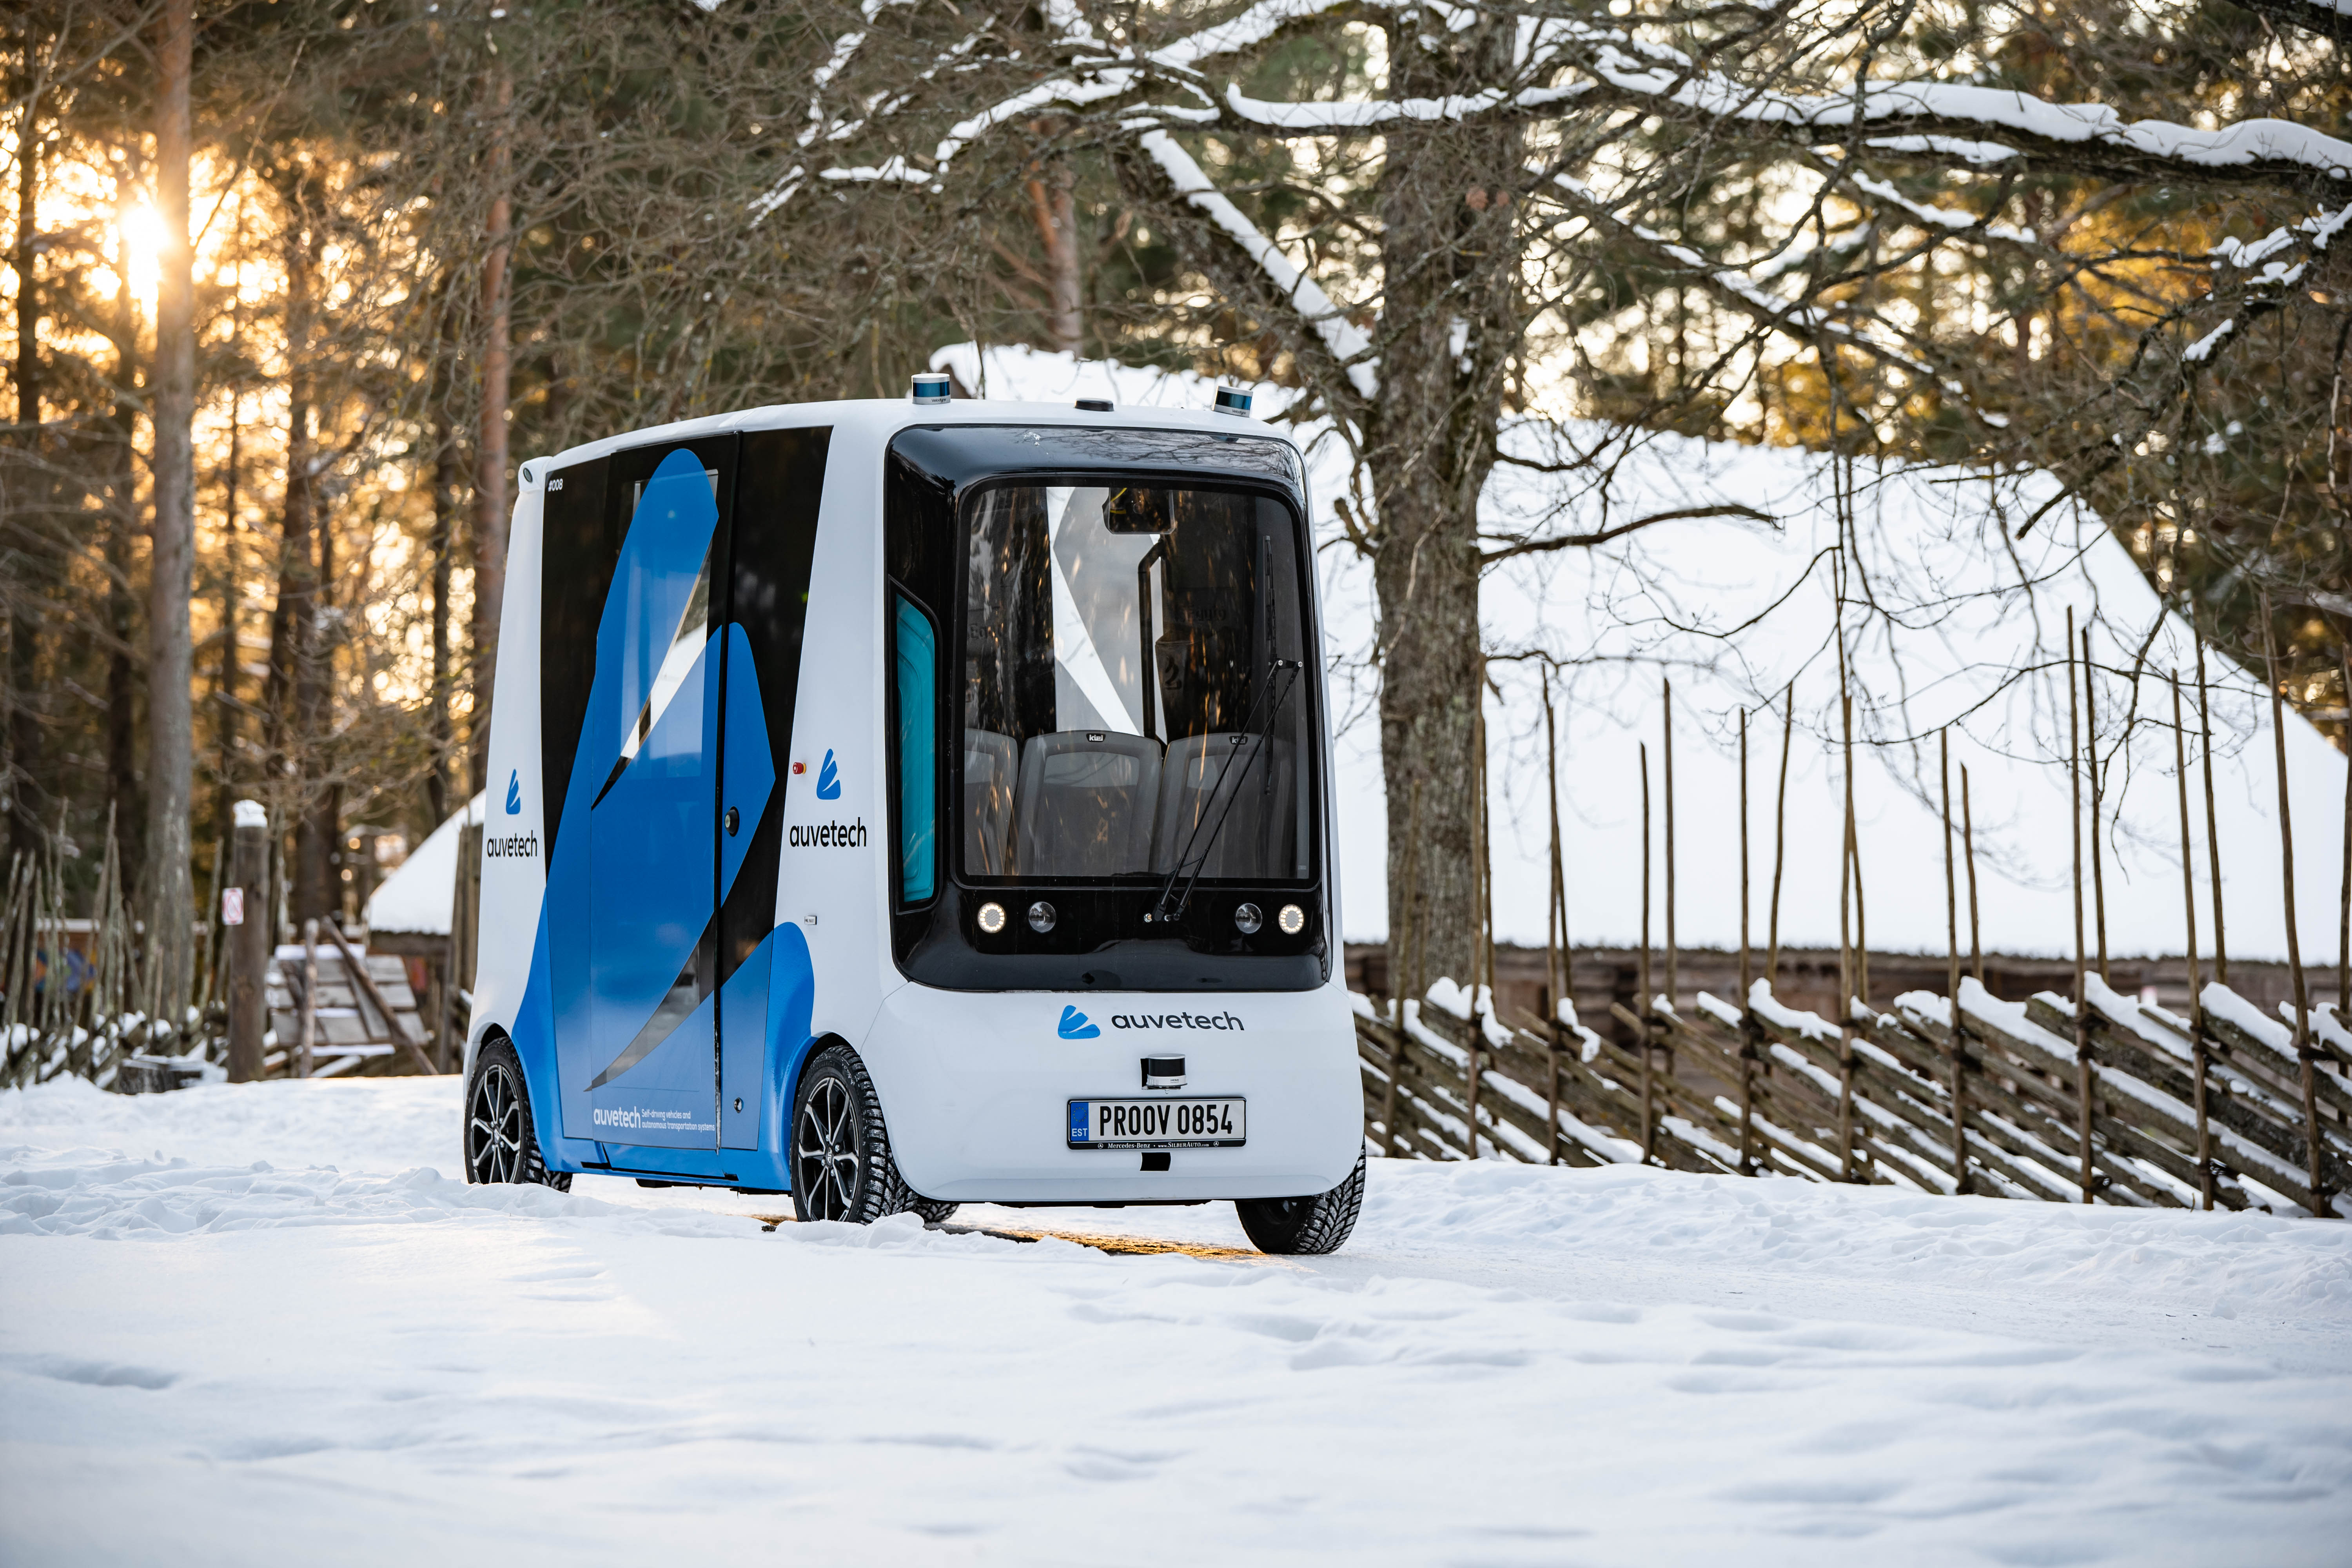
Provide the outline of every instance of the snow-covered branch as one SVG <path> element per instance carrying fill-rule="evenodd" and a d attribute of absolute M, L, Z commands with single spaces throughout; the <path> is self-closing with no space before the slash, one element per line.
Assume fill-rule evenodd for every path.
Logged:
<path fill-rule="evenodd" d="M 1622 95 L 1666 102 L 1707 118 L 1805 134 L 1863 130 L 1918 137 L 1919 151 L 1944 151 L 1950 138 L 1995 139 L 2030 162 L 2063 162 L 2135 177 L 2207 178 L 2225 171 L 2281 178 L 2313 177 L 2352 185 L 2352 142 L 2288 121 L 2263 118 L 2209 130 L 2157 120 L 2127 121 L 2106 104 L 2054 103 L 2021 91 L 1943 81 L 1870 82 L 1841 94 L 1808 95 L 1753 87 L 1698 66 L 1680 53 L 1603 29 L 1585 29 L 1590 49 L 1581 64 Z M 1970 140 L 1971 163 L 1994 149 Z"/>
<path fill-rule="evenodd" d="M 1162 129 L 1146 130 L 1139 139 L 1139 146 L 1160 167 L 1174 192 L 1209 218 L 1265 274 L 1302 321 L 1322 340 L 1360 396 L 1370 400 L 1378 395 L 1379 382 L 1369 335 L 1350 321 L 1321 287 L 1255 226 L 1230 199 L 1218 191 L 1192 156 Z"/>

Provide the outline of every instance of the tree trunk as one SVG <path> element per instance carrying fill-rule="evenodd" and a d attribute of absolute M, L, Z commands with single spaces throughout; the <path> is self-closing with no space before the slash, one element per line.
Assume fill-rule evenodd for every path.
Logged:
<path fill-rule="evenodd" d="M 1418 979 L 1450 977 L 1468 985 L 1481 912 L 1476 909 L 1475 752 L 1481 689 L 1477 501 L 1494 461 L 1505 368 L 1519 325 L 1512 189 L 1523 161 L 1517 130 L 1437 125 L 1401 126 L 1390 133 L 1380 192 L 1385 286 L 1379 343 L 1380 396 L 1363 421 L 1380 531 L 1373 574 L 1380 611 L 1381 745 L 1388 814 L 1389 973 L 1399 995 Z M 1507 68 L 1513 21 L 1506 17 L 1455 37 L 1451 58 L 1423 48 L 1412 26 L 1391 28 L 1391 97 L 1440 97 Z M 1416 785 L 1419 798 L 1417 861 L 1409 845 Z M 1415 863 L 1414 908 L 1406 908 L 1408 862 Z M 1420 954 L 1413 976 L 1404 972 L 1408 951 Z"/>
<path fill-rule="evenodd" d="M 20 519 L 40 509 L 28 503 L 49 489 L 42 470 L 37 198 L 38 194 L 41 97 L 30 95 L 18 118 L 16 243 L 13 258 L 16 279 L 16 416 L 25 458 L 9 489 Z M 42 841 L 43 792 L 40 785 L 44 736 L 37 706 L 40 618 L 28 600 L 42 586 L 27 574 L 9 600 L 7 720 L 8 766 L 5 777 L 10 855 L 33 856 Z M 28 569 L 48 552 L 31 549 L 22 558 Z M 26 37 L 26 58 L 33 57 L 32 39 Z"/>
<path fill-rule="evenodd" d="M 101 469 L 107 479 L 101 553 L 106 581 L 103 615 L 106 646 L 105 798 L 122 866 L 133 879 L 142 877 L 146 850 L 145 804 L 137 766 L 136 743 L 139 673 L 132 655 L 136 632 L 131 580 L 135 568 L 131 542 L 138 506 L 134 447 L 139 386 L 138 346 L 140 327 L 137 304 L 130 289 L 127 265 L 117 253 L 118 287 L 114 327 L 117 355 Z"/>
<path fill-rule="evenodd" d="M 1066 159 L 1054 157 L 1026 184 L 1046 264 L 1046 278 L 1050 289 L 1046 322 L 1049 348 L 1077 354 L 1082 345 L 1082 278 L 1075 222 L 1074 174 Z"/>
<path fill-rule="evenodd" d="M 318 771 L 320 737 L 317 731 L 319 604 L 316 548 L 317 519 L 312 376 L 309 360 L 312 311 L 312 237 L 306 229 L 303 194 L 299 187 L 288 203 L 289 229 L 286 251 L 286 333 L 289 350 L 288 437 L 278 595 L 273 614 L 268 710 L 271 729 L 270 770 L 273 793 L 280 804 L 271 816 L 279 825 L 294 820 L 299 836 L 311 820 L 311 795 Z M 289 911 L 295 921 L 321 913 L 312 891 L 317 879 L 301 874 L 308 859 L 298 850 Z"/>
<path fill-rule="evenodd" d="M 429 545 L 432 563 L 431 676 L 426 725 L 434 760 L 425 784 L 435 825 L 446 818 L 451 808 L 453 724 L 451 716 L 450 596 L 454 563 L 452 554 L 463 475 L 458 433 L 451 415 L 453 349 L 448 328 L 455 321 L 447 309 L 444 284 L 444 329 L 437 356 L 433 397 L 434 450 L 432 481 L 433 526 Z"/>
<path fill-rule="evenodd" d="M 330 740 L 332 720 L 333 606 L 336 567 L 331 523 L 313 488 L 311 532 L 318 552 L 309 636 L 298 643 L 295 693 L 296 729 L 303 742 L 303 807 L 297 822 L 293 921 L 298 927 L 310 919 L 341 921 L 341 791 L 334 782 L 337 763 Z"/>
<path fill-rule="evenodd" d="M 237 772 L 236 754 L 239 732 L 240 619 L 240 564 L 237 534 L 237 485 L 241 455 L 241 391 L 233 395 L 229 440 L 224 474 L 223 541 L 219 619 L 221 642 L 215 689 L 216 765 L 215 819 L 216 833 L 227 834 L 232 795 Z M 233 347 L 240 335 L 233 333 Z"/>
<path fill-rule="evenodd" d="M 511 79 L 499 68 L 496 115 L 490 130 L 488 247 L 482 279 L 484 338 L 476 498 L 471 659 L 474 694 L 469 726 L 471 786 L 481 789 L 486 775 L 499 618 L 505 578 L 509 524 L 507 420 L 510 374 L 509 315 L 508 271 L 511 218 L 509 185 L 511 156 L 507 116 L 512 102 Z"/>
<path fill-rule="evenodd" d="M 163 238 L 159 255 L 156 368 L 153 404 L 153 514 L 149 599 L 149 742 L 146 896 L 151 991 L 176 1026 L 191 990 L 194 965 L 190 826 L 194 752 L 190 603 L 193 575 L 194 331 L 189 201 L 193 17 L 192 0 L 167 0 L 161 22 L 156 139 Z"/>
<path fill-rule="evenodd" d="M 40 96 L 35 93 L 24 109 L 18 121 L 16 242 L 13 260 L 18 284 L 15 377 L 17 423 L 28 447 L 37 443 L 40 421 L 38 332 L 39 307 L 36 273 L 38 250 L 37 209 L 40 158 Z M 27 38 L 27 55 L 31 54 L 32 41 Z"/>

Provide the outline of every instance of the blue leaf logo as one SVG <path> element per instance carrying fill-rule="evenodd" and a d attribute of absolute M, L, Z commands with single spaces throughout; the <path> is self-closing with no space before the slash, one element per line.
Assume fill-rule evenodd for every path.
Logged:
<path fill-rule="evenodd" d="M 505 800 L 505 810 L 508 815 L 520 815 L 521 808 L 518 773 L 511 772 Z"/>
<path fill-rule="evenodd" d="M 1100 1027 L 1091 1023 L 1087 1016 L 1073 1005 L 1065 1005 L 1059 1021 L 1058 1033 L 1060 1038 L 1073 1040 L 1100 1037 Z"/>
<path fill-rule="evenodd" d="M 842 792 L 838 770 L 835 763 L 834 752 L 829 748 L 821 765 L 815 793 L 818 799 L 830 801 L 839 799 Z"/>

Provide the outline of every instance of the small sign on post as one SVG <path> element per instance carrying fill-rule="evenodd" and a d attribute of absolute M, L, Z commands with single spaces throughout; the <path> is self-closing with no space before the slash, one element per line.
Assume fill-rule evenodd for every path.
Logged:
<path fill-rule="evenodd" d="M 245 888 L 231 885 L 221 889 L 222 907 L 221 915 L 223 926 L 241 926 L 244 922 Z"/>
<path fill-rule="evenodd" d="M 247 799 L 235 804 L 231 876 L 223 892 L 237 894 L 237 913 L 242 916 L 248 894 L 254 905 L 254 920 L 237 921 L 237 935 L 231 943 L 228 1074 L 231 1083 L 251 1082 L 264 1075 L 264 1036 L 268 1026 L 266 981 L 271 942 L 268 905 L 268 874 L 270 828 L 267 810 L 257 803 Z"/>

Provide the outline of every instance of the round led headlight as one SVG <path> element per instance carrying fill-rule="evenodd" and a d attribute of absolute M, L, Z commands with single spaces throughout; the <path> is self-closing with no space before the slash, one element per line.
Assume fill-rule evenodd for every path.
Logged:
<path fill-rule="evenodd" d="M 1001 931 L 1004 927 L 1006 919 L 1005 910 L 1000 903 L 991 900 L 979 907 L 976 917 L 978 926 L 982 932 L 992 935 Z"/>
<path fill-rule="evenodd" d="M 1299 905 L 1292 903 L 1282 907 L 1277 917 L 1277 924 L 1284 934 L 1295 936 L 1302 931 L 1306 921 L 1305 912 Z"/>
<path fill-rule="evenodd" d="M 1235 909 L 1234 918 L 1235 928 L 1244 935 L 1253 934 L 1260 929 L 1263 923 L 1263 912 L 1255 903 L 1244 902 Z"/>
<path fill-rule="evenodd" d="M 1056 914 L 1055 909 L 1049 902 L 1040 900 L 1032 904 L 1027 912 L 1027 922 L 1033 931 L 1040 934 L 1049 932 L 1055 925 Z"/>

